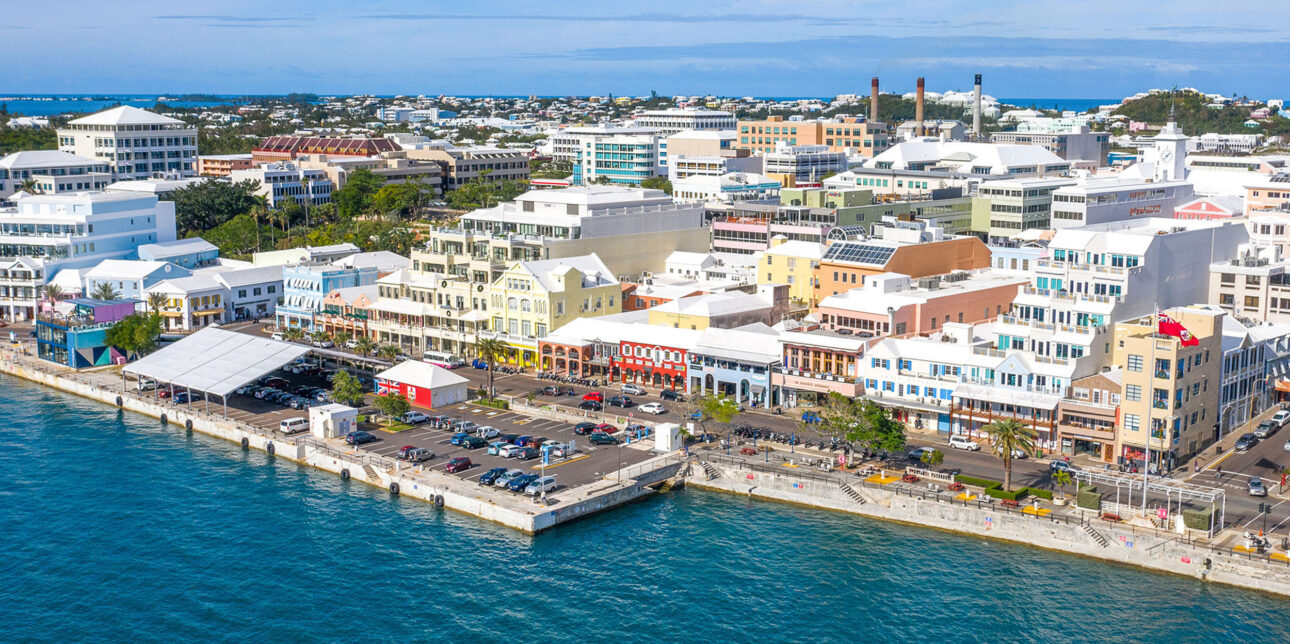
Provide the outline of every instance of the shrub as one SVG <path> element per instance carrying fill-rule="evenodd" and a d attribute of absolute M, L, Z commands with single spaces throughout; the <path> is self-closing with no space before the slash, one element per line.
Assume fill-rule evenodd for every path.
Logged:
<path fill-rule="evenodd" d="M 1078 507 L 1086 509 L 1096 510 L 1100 510 L 1102 495 L 1098 492 L 1096 487 L 1084 485 L 1080 487 L 1076 496 L 1076 503 Z"/>
<path fill-rule="evenodd" d="M 988 489 L 993 488 L 1002 488 L 1002 482 L 962 475 L 955 476 L 957 482 L 965 484 L 984 488 Z"/>
<path fill-rule="evenodd" d="M 477 399 L 470 402 L 478 405 L 490 407 L 503 410 L 509 410 L 509 402 L 502 399 L 487 400 L 489 399 Z"/>
<path fill-rule="evenodd" d="M 1025 497 L 1027 493 L 1027 488 L 1023 488 L 1015 491 L 1006 491 L 996 487 L 991 487 L 984 490 L 985 494 L 994 498 L 1017 501 Z"/>
<path fill-rule="evenodd" d="M 1032 487 L 1028 487 L 1023 489 L 1030 495 L 1045 499 L 1050 501 L 1053 500 L 1053 494 L 1051 491 Z"/>
<path fill-rule="evenodd" d="M 1184 509 L 1183 512 L 1184 525 L 1188 528 L 1198 530 L 1209 530 L 1213 519 L 1213 508 L 1206 508 L 1204 509 Z"/>

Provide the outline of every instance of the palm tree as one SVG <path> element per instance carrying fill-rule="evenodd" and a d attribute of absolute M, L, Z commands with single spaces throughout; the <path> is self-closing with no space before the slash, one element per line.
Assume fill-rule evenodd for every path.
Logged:
<path fill-rule="evenodd" d="M 328 332 L 320 328 L 318 328 L 308 334 L 312 342 L 317 343 L 321 343 L 328 340 L 330 335 Z"/>
<path fill-rule="evenodd" d="M 1005 472 L 1004 489 L 1010 492 L 1012 488 L 1011 481 L 1012 473 L 1011 469 L 1013 453 L 1018 450 L 1028 453 L 1034 452 L 1037 435 L 1032 427 L 1014 419 L 1000 419 L 985 425 L 981 430 L 993 440 L 992 454 L 1003 459 Z"/>
<path fill-rule="evenodd" d="M 160 310 L 166 303 L 167 299 L 166 295 L 160 292 L 150 292 L 147 297 L 147 304 L 154 314 L 159 314 Z"/>
<path fill-rule="evenodd" d="M 475 341 L 475 352 L 478 357 L 487 363 L 487 388 L 489 401 L 493 400 L 494 390 L 493 384 L 494 380 L 494 364 L 499 356 L 503 355 L 507 350 L 507 345 L 501 341 L 494 338 L 482 338 Z"/>
<path fill-rule="evenodd" d="M 36 180 L 32 178 L 27 178 L 22 181 L 19 186 L 19 190 L 28 194 L 36 195 L 43 194 L 43 192 L 40 188 Z"/>
<path fill-rule="evenodd" d="M 1057 485 L 1064 495 L 1064 487 L 1070 484 L 1072 480 L 1070 473 L 1066 470 L 1057 470 L 1052 473 L 1051 478 L 1055 485 Z"/>
<path fill-rule="evenodd" d="M 300 182 L 302 186 L 302 200 L 304 204 L 304 209 L 306 221 L 306 227 L 310 227 L 309 214 L 309 207 L 312 201 L 312 196 L 310 192 L 310 186 L 311 182 L 308 176 L 302 176 Z"/>
<path fill-rule="evenodd" d="M 46 300 L 52 302 L 56 302 L 61 299 L 63 293 L 62 289 L 58 284 L 48 283 L 40 287 Z"/>
<path fill-rule="evenodd" d="M 94 299 L 109 301 L 115 300 L 120 296 L 109 282 L 100 282 L 90 295 Z"/>
<path fill-rule="evenodd" d="M 356 341 L 355 351 L 366 358 L 378 345 L 368 337 L 364 335 L 365 336 L 359 336 Z"/>
<path fill-rule="evenodd" d="M 382 345 L 377 350 L 377 355 L 382 358 L 392 361 L 401 353 L 400 347 L 393 345 Z"/>
<path fill-rule="evenodd" d="M 300 341 L 305 336 L 305 332 L 303 328 L 296 326 L 288 326 L 283 332 L 284 337 L 289 341 L 294 343 Z"/>
<path fill-rule="evenodd" d="M 347 331 L 342 330 L 335 332 L 332 336 L 332 342 L 338 347 L 344 346 L 347 342 L 353 338 L 353 335 Z"/>
<path fill-rule="evenodd" d="M 267 196 L 262 195 L 252 195 L 253 204 L 251 211 L 256 228 L 256 252 L 262 250 L 260 235 L 260 221 L 262 216 L 267 220 L 269 216 L 269 209 Z"/>

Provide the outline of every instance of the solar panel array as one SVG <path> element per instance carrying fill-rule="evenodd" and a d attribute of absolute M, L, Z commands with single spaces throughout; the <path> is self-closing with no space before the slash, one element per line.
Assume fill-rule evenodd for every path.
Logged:
<path fill-rule="evenodd" d="M 125 373 L 152 378 L 156 381 L 224 397 L 239 387 L 273 371 L 310 351 L 309 347 L 209 327 L 124 367 Z"/>
<path fill-rule="evenodd" d="M 832 261 L 857 263 L 881 267 L 885 266 L 895 252 L 895 247 L 862 243 L 835 243 L 829 247 L 822 261 Z"/>

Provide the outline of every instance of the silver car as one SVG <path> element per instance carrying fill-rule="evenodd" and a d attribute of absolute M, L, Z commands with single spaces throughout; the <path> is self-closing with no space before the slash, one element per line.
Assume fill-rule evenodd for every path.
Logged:
<path fill-rule="evenodd" d="M 511 469 L 497 477 L 494 483 L 494 487 L 504 488 L 513 480 L 518 477 L 524 475 L 524 471 L 517 469 Z"/>

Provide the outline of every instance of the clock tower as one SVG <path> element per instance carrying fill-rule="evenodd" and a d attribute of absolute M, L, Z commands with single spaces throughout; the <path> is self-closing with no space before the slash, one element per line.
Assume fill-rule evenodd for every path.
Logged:
<path fill-rule="evenodd" d="M 1186 175 L 1186 169 L 1185 165 L 1188 137 L 1180 131 L 1176 123 L 1174 110 L 1171 106 L 1169 119 L 1165 127 L 1153 139 L 1155 145 L 1154 152 L 1154 181 L 1171 181 L 1184 179 Z"/>

